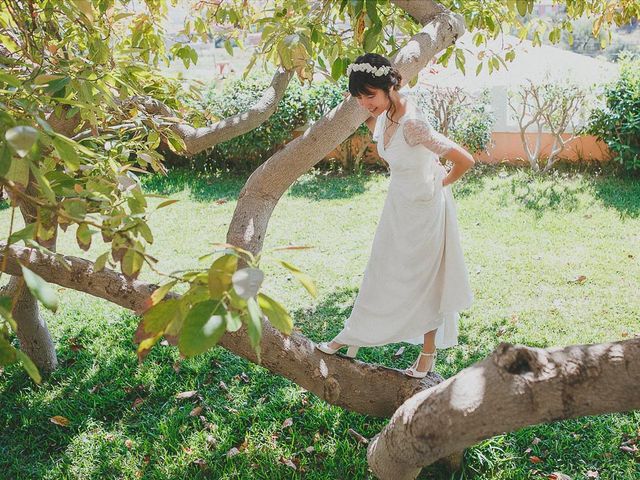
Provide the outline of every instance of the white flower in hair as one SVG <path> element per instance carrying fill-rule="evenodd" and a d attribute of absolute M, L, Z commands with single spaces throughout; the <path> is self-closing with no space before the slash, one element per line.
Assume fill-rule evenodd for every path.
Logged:
<path fill-rule="evenodd" d="M 375 76 L 387 75 L 391 70 L 391 66 L 384 66 L 376 67 L 368 63 L 351 63 L 347 68 L 347 75 L 350 75 L 352 72 L 359 71 L 370 73 Z"/>

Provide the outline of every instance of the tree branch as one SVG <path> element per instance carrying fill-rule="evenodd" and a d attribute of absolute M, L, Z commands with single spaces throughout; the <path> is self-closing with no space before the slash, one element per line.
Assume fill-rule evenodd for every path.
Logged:
<path fill-rule="evenodd" d="M 640 338 L 625 341 L 590 345 L 577 345 L 560 348 L 541 349 L 503 343 L 487 358 L 467 368 L 433 388 L 419 393 L 400 407 L 384 430 L 372 440 L 368 449 L 369 465 L 378 478 L 398 480 L 414 479 L 422 467 L 492 436 L 516 430 L 526 426 L 583 416 L 627 411 L 640 408 Z"/>
<path fill-rule="evenodd" d="M 299 334 L 283 335 L 267 322 L 263 322 L 260 364 L 274 373 L 285 377 L 330 403 L 360 413 L 380 417 L 390 417 L 403 402 L 419 391 L 437 384 L 443 380 L 438 374 L 432 374 L 422 381 L 411 379 L 398 370 L 351 360 L 338 356 L 329 356 L 318 351 L 312 341 Z M 8 251 L 5 271 L 12 275 L 21 275 L 20 262 L 48 282 L 90 294 L 129 309 L 139 312 L 151 294 L 159 286 L 137 280 L 128 280 L 122 274 L 106 268 L 99 272 L 94 271 L 94 263 L 81 258 L 50 253 L 42 249 L 28 248 L 10 245 Z M 225 333 L 218 345 L 257 364 L 259 362 L 251 345 L 245 327 L 233 333 Z M 0 265 L 3 265 L 5 245 L 0 243 Z M 165 298 L 177 298 L 177 294 L 170 294 Z"/>
<path fill-rule="evenodd" d="M 229 140 L 252 130 L 266 121 L 275 111 L 279 102 L 282 98 L 293 75 L 293 71 L 279 68 L 274 75 L 270 85 L 263 93 L 260 99 L 246 111 L 224 119 L 206 127 L 194 127 L 185 123 L 176 123 L 170 127 L 184 142 L 186 146 L 186 153 L 190 155 L 198 153 L 219 143 Z M 132 101 L 142 107 L 148 115 L 174 116 L 173 112 L 163 103 L 149 97 L 133 97 Z"/>

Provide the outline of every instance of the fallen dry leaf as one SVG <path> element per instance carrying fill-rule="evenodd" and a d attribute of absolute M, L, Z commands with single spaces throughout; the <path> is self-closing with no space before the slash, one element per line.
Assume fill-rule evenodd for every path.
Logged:
<path fill-rule="evenodd" d="M 237 447 L 232 447 L 226 454 L 227 458 L 230 458 L 239 454 L 240 452 Z"/>
<path fill-rule="evenodd" d="M 137 397 L 132 404 L 132 409 L 136 409 L 140 404 L 144 402 L 144 399 L 140 397 Z"/>
<path fill-rule="evenodd" d="M 225 382 L 224 381 L 220 381 L 219 383 L 219 387 L 224 390 L 227 391 L 228 391 L 228 388 Z"/>
<path fill-rule="evenodd" d="M 349 427 L 348 434 L 350 435 L 360 443 L 363 444 L 368 444 L 369 440 L 354 430 L 350 428 Z"/>
<path fill-rule="evenodd" d="M 207 464 L 205 460 L 199 458 L 192 461 L 196 465 L 198 465 L 201 469 L 205 469 L 207 468 Z"/>
<path fill-rule="evenodd" d="M 310 446 L 305 449 L 305 452 L 309 453 L 313 453 L 315 450 L 316 449 L 312 446 Z"/>
<path fill-rule="evenodd" d="M 286 428 L 291 426 L 293 425 L 293 421 L 292 418 L 287 418 L 282 424 L 282 428 Z"/>
<path fill-rule="evenodd" d="M 199 416 L 203 409 L 203 407 L 199 406 L 194 407 L 189 414 L 192 417 Z"/>
<path fill-rule="evenodd" d="M 191 391 L 187 391 L 176 394 L 175 397 L 177 399 L 186 399 L 191 398 L 197 394 L 197 391 L 195 390 Z"/>
<path fill-rule="evenodd" d="M 548 480 L 572 480 L 570 476 L 561 472 L 554 472 L 550 474 L 547 476 Z"/>
<path fill-rule="evenodd" d="M 568 283 L 574 283 L 581 284 L 585 282 L 587 278 L 585 275 L 579 275 L 577 276 Z"/>
<path fill-rule="evenodd" d="M 595 470 L 588 470 L 586 474 L 587 476 L 587 478 L 594 479 L 600 478 L 599 477 L 599 472 Z"/>
<path fill-rule="evenodd" d="M 293 470 L 297 470 L 297 467 L 293 461 L 284 457 L 280 457 L 280 462 L 289 467 L 293 469 Z"/>
<path fill-rule="evenodd" d="M 50 418 L 51 423 L 53 423 L 57 425 L 65 427 L 69 425 L 70 424 L 70 420 L 65 417 L 61 416 L 54 416 Z"/>
<path fill-rule="evenodd" d="M 542 462 L 542 460 L 537 456 L 530 456 L 529 458 L 530 462 L 536 464 Z"/>
<path fill-rule="evenodd" d="M 125 443 L 126 448 L 131 449 L 131 448 L 133 445 L 133 443 L 131 439 L 126 439 L 124 443 Z"/>
<path fill-rule="evenodd" d="M 532 445 L 536 445 L 540 443 L 540 438 L 536 437 L 531 441 Z"/>

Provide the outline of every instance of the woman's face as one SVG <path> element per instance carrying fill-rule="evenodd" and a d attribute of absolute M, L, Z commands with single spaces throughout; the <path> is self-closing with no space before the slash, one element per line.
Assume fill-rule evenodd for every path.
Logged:
<path fill-rule="evenodd" d="M 360 95 L 356 97 L 359 104 L 368 110 L 372 116 L 378 116 L 388 109 L 390 104 L 390 100 L 384 90 L 376 88 L 371 88 L 370 92 L 364 92 Z"/>

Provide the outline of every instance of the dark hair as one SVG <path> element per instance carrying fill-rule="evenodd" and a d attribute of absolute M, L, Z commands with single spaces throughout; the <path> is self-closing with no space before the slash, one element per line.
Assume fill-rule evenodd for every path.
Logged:
<path fill-rule="evenodd" d="M 349 83 L 348 88 L 351 95 L 355 97 L 365 94 L 371 94 L 373 89 L 382 89 L 391 103 L 390 111 L 395 111 L 396 107 L 389 95 L 390 90 L 400 90 L 402 78 L 399 72 L 386 57 L 373 53 L 367 53 L 357 58 L 353 63 L 358 64 L 363 63 L 367 63 L 375 67 L 386 66 L 392 67 L 390 71 L 387 75 L 376 76 L 368 72 L 358 71 L 352 71 L 349 77 Z M 389 110 L 386 117 L 391 120 Z"/>

